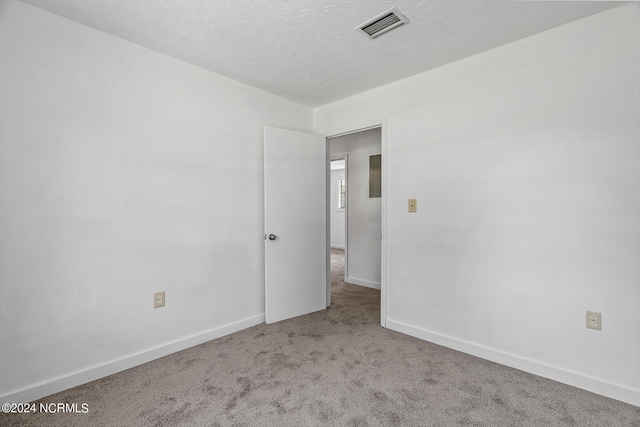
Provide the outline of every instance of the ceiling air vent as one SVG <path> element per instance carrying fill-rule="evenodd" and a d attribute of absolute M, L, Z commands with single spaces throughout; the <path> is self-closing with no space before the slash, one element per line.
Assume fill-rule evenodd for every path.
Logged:
<path fill-rule="evenodd" d="M 374 39 L 382 34 L 409 22 L 407 18 L 395 8 L 389 10 L 369 20 L 360 26 L 356 27 L 362 34 L 371 39 Z"/>

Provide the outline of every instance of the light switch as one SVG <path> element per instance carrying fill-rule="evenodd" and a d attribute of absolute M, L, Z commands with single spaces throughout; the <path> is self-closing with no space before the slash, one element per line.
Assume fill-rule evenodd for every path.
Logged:
<path fill-rule="evenodd" d="M 408 212 L 411 213 L 416 213 L 417 211 L 417 199 L 408 199 Z"/>

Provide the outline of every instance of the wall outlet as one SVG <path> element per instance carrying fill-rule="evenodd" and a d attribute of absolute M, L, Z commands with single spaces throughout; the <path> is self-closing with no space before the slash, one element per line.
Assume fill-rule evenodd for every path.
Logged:
<path fill-rule="evenodd" d="M 165 291 L 161 291 L 159 292 L 155 292 L 154 295 L 154 308 L 158 308 L 166 306 L 165 305 Z"/>
<path fill-rule="evenodd" d="M 601 313 L 592 311 L 587 311 L 586 314 L 586 327 L 590 329 L 599 330 L 601 330 L 601 326 L 602 317 Z"/>
<path fill-rule="evenodd" d="M 411 213 L 416 213 L 417 211 L 417 199 L 408 199 L 408 212 Z"/>

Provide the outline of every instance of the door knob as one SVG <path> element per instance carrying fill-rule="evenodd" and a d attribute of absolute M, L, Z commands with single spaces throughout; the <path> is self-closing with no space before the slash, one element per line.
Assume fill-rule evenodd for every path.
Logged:
<path fill-rule="evenodd" d="M 268 239 L 272 241 L 276 240 L 277 236 L 274 234 L 269 234 L 268 238 L 270 238 Z"/>

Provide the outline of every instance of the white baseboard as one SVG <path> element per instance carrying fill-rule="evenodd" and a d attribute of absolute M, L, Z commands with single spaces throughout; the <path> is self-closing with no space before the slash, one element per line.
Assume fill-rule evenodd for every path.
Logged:
<path fill-rule="evenodd" d="M 640 407 L 640 390 L 605 381 L 544 363 L 463 340 L 423 329 L 397 321 L 386 319 L 387 328 L 446 347 L 501 364 L 585 390 L 631 404 Z"/>
<path fill-rule="evenodd" d="M 330 247 L 330 248 L 339 249 L 343 249 L 344 251 L 345 247 L 344 245 L 335 245 L 331 244 Z"/>
<path fill-rule="evenodd" d="M 148 362 L 165 356 L 200 344 L 265 322 L 265 315 L 261 314 L 233 323 L 156 347 L 109 362 L 46 381 L 0 396 L 0 403 L 27 403 L 68 389 Z"/>
<path fill-rule="evenodd" d="M 346 283 L 362 286 L 379 290 L 381 289 L 381 284 L 379 283 L 367 281 L 368 280 L 359 279 L 351 277 L 347 277 L 345 280 Z"/>

